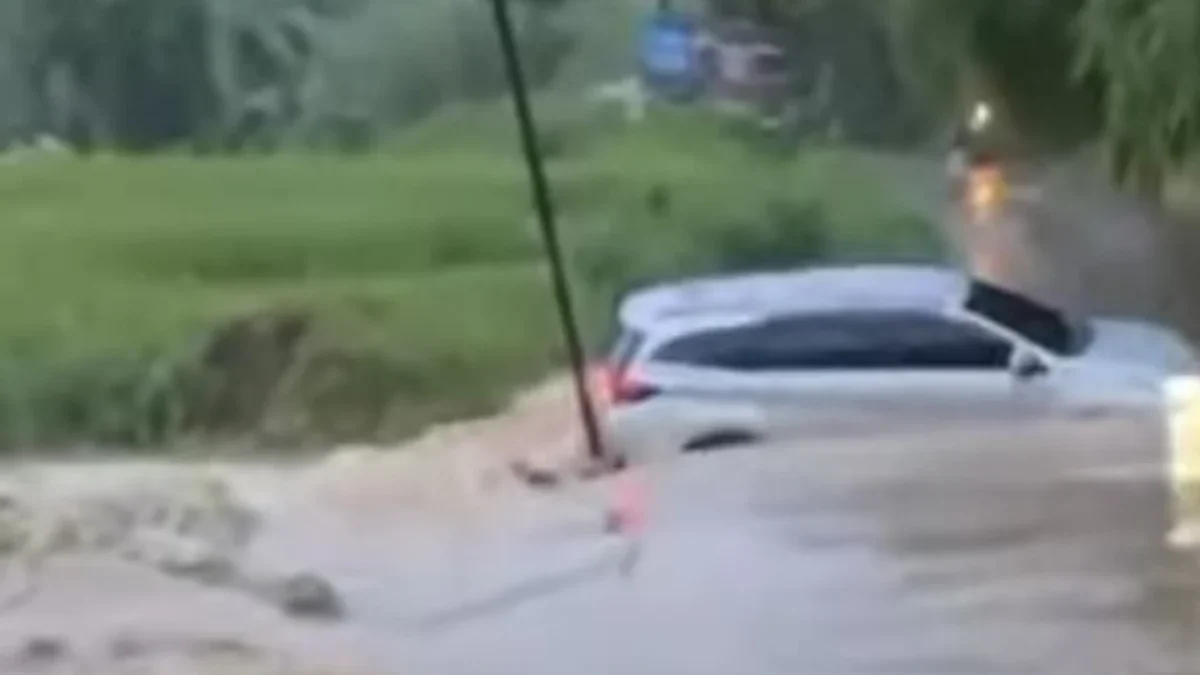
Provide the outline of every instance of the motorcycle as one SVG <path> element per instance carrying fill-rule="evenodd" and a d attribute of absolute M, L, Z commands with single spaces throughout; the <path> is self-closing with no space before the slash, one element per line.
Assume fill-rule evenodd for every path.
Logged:
<path fill-rule="evenodd" d="M 969 118 L 956 134 L 948 161 L 948 172 L 953 182 L 960 187 L 957 191 L 970 220 L 977 223 L 986 221 L 998 215 L 1003 208 L 1009 196 L 1009 179 L 1003 166 L 996 154 L 989 148 L 994 115 L 990 105 L 985 102 L 977 102 Z"/>

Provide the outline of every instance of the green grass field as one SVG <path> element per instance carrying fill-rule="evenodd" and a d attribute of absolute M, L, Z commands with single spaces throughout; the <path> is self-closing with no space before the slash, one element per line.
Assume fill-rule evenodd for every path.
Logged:
<path fill-rule="evenodd" d="M 559 366 L 562 352 L 515 140 L 497 108 L 477 108 L 445 116 L 394 140 L 385 153 L 357 158 L 297 155 L 256 158 L 52 159 L 0 166 L 0 443 L 13 450 L 93 445 L 156 448 L 196 439 L 232 438 L 288 447 L 344 440 L 399 439 L 432 423 L 493 410 L 517 387 Z M 620 129 L 610 121 L 546 114 L 555 187 L 562 204 L 562 222 L 591 336 L 601 336 L 613 298 L 636 282 L 699 271 L 799 264 L 820 259 L 937 256 L 932 229 L 878 186 L 853 155 L 822 150 L 788 160 L 757 158 L 712 123 L 669 116 L 634 129 Z"/>

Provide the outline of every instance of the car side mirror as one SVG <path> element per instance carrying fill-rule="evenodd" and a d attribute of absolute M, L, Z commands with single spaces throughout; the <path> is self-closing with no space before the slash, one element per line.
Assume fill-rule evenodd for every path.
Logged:
<path fill-rule="evenodd" d="M 1045 375 L 1049 372 L 1049 368 L 1045 362 L 1037 356 L 1027 352 L 1015 354 L 1010 363 L 1010 371 L 1015 380 L 1022 381 L 1026 381 L 1038 378 Z"/>

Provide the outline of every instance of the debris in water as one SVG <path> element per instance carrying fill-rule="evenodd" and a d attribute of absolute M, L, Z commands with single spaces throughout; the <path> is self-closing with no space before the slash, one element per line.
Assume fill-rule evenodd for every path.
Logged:
<path fill-rule="evenodd" d="M 345 605 L 331 584 L 323 578 L 311 573 L 301 573 L 284 580 L 279 589 L 279 601 L 284 612 L 290 616 L 301 618 L 326 619 L 342 619 L 345 615 Z"/>
<path fill-rule="evenodd" d="M 18 660 L 26 664 L 44 664 L 58 661 L 69 655 L 70 649 L 65 639 L 59 637 L 45 636 L 38 636 L 28 640 L 22 647 L 18 656 Z"/>

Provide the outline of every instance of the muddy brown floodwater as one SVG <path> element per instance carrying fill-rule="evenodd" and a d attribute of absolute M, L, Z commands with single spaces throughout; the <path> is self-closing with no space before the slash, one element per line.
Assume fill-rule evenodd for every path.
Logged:
<path fill-rule="evenodd" d="M 497 555 L 482 554 L 460 572 L 476 589 L 450 594 L 436 572 L 396 571 L 388 582 L 361 588 L 363 615 L 407 638 L 404 663 L 416 673 L 709 673 L 893 675 L 1036 673 L 1084 675 L 1200 672 L 1200 647 L 1195 640 L 1198 578 L 1193 557 L 1167 549 L 1168 503 L 1160 471 L 1161 439 L 1156 419 L 1125 418 L 1033 421 L 1018 425 L 982 421 L 973 429 L 882 435 L 869 432 L 850 438 L 805 440 L 686 460 L 653 472 L 653 525 L 635 575 L 625 580 L 601 562 L 614 551 L 596 542 L 528 538 Z M 461 609 L 457 614 L 435 613 L 434 599 Z"/>
<path fill-rule="evenodd" d="M 242 560 L 257 569 L 316 571 L 336 584 L 348 608 L 348 620 L 329 624 L 296 621 L 234 590 L 210 588 L 102 557 L 55 557 L 41 570 L 42 588 L 29 603 L 0 614 L 0 650 L 6 675 L 72 672 L 67 666 L 88 664 L 96 675 L 142 672 L 149 665 L 170 665 L 174 674 L 256 672 L 486 674 L 679 674 L 902 675 L 1041 673 L 1060 675 L 1182 674 L 1200 672 L 1197 627 L 1200 589 L 1195 558 L 1165 546 L 1169 522 L 1159 419 L 1133 416 L 1062 420 L 988 421 L 983 413 L 975 426 L 883 433 L 865 417 L 857 433 L 807 438 L 665 463 L 649 468 L 650 523 L 640 560 L 629 577 L 619 574 L 627 542 L 602 532 L 602 510 L 614 494 L 604 482 L 575 486 L 550 494 L 531 494 L 506 476 L 503 467 L 513 457 L 533 453 L 550 462 L 571 450 L 570 401 L 561 382 L 531 393 L 508 416 L 439 431 L 403 450 L 347 449 L 320 463 L 297 467 L 151 467 L 131 463 L 35 467 L 45 478 L 154 482 L 166 472 L 219 474 L 261 515 L 264 527 Z"/>

